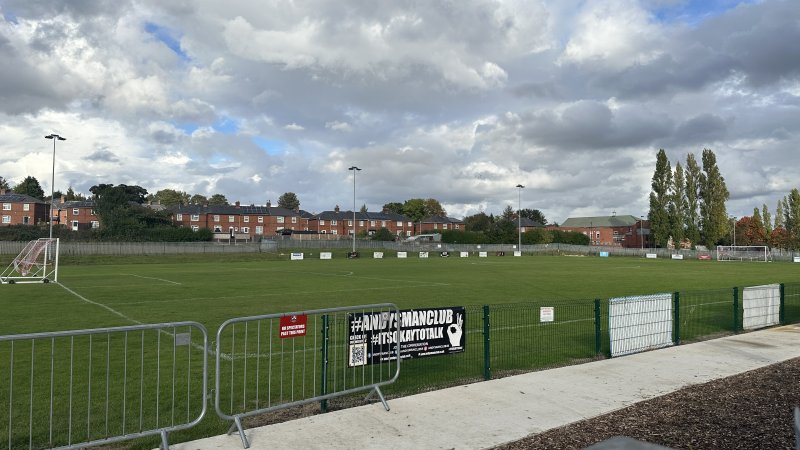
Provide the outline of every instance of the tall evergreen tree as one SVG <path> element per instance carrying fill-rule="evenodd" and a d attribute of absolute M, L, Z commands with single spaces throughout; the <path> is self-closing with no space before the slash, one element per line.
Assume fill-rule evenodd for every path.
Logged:
<path fill-rule="evenodd" d="M 685 237 L 685 213 L 688 207 L 686 196 L 684 170 L 680 163 L 676 163 L 672 185 L 670 191 L 670 201 L 668 209 L 670 225 L 670 233 L 677 248 Z"/>
<path fill-rule="evenodd" d="M 684 215 L 686 226 L 686 238 L 690 240 L 693 245 L 700 243 L 700 221 L 699 210 L 700 188 L 701 170 L 693 154 L 689 153 L 687 156 L 685 178 L 686 209 Z"/>
<path fill-rule="evenodd" d="M 702 155 L 703 172 L 700 183 L 700 206 L 702 230 L 701 234 L 703 243 L 708 246 L 713 246 L 724 237 L 728 235 L 731 227 L 726 208 L 726 202 L 730 195 L 725 184 L 724 178 L 721 174 L 717 165 L 715 154 L 710 149 L 704 149 Z"/>
<path fill-rule="evenodd" d="M 294 192 L 286 192 L 279 197 L 278 202 L 278 206 L 285 209 L 292 210 L 299 209 L 300 203 L 299 199 Z"/>
<path fill-rule="evenodd" d="M 10 185 L 8 181 L 4 178 L 1 175 L 0 178 L 0 189 L 10 189 Z"/>
<path fill-rule="evenodd" d="M 779 199 L 777 203 L 773 230 L 781 228 L 784 228 L 784 218 L 783 203 L 783 199 Z"/>
<path fill-rule="evenodd" d="M 772 232 L 773 226 L 772 219 L 768 208 L 766 204 L 762 204 L 762 219 L 764 226 L 765 232 L 765 236 L 768 238 Z"/>
<path fill-rule="evenodd" d="M 789 235 L 790 243 L 793 249 L 800 248 L 800 191 L 795 187 L 786 198 L 787 206 L 785 211 L 786 217 L 786 229 Z"/>
<path fill-rule="evenodd" d="M 670 200 L 670 190 L 672 183 L 672 172 L 671 167 L 664 150 L 660 149 L 657 155 L 656 167 L 652 178 L 649 204 L 650 208 L 648 215 L 652 235 L 654 242 L 657 247 L 665 247 L 669 238 L 670 228 L 670 224 L 668 208 Z"/>

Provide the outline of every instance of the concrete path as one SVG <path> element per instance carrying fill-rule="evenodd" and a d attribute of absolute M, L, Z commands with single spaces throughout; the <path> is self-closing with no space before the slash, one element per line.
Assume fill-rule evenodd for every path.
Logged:
<path fill-rule="evenodd" d="M 253 449 L 293 448 L 298 449 L 473 449 L 488 448 L 584 419 L 600 415 L 695 384 L 726 377 L 800 356 L 800 325 L 792 325 L 584 364 L 531 373 L 390 400 L 391 411 L 385 412 L 380 403 L 342 410 L 246 431 Z M 242 449 L 240 438 L 236 434 L 203 439 L 170 446 L 176 450 L 215 449 Z"/>

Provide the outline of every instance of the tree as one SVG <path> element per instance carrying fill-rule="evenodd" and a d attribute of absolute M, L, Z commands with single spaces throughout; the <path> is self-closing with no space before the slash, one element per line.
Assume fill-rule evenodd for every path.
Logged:
<path fill-rule="evenodd" d="M 171 189 L 163 189 L 156 192 L 152 199 L 165 206 L 176 206 L 189 204 L 190 197 L 188 193 Z"/>
<path fill-rule="evenodd" d="M 279 197 L 278 202 L 279 207 L 294 211 L 294 210 L 298 210 L 300 206 L 300 202 L 297 196 L 294 192 L 286 192 Z"/>
<path fill-rule="evenodd" d="M 704 149 L 702 155 L 703 171 L 700 182 L 700 206 L 702 230 L 702 242 L 708 246 L 713 246 L 729 233 L 730 225 L 725 204 L 730 195 L 725 184 L 724 178 L 721 174 L 717 165 L 715 154 L 710 149 Z"/>
<path fill-rule="evenodd" d="M 101 220 L 101 236 L 115 238 L 128 238 L 138 235 L 145 225 L 142 219 L 144 213 L 143 208 L 133 208 L 132 203 L 142 203 L 147 194 L 146 190 L 138 186 L 127 186 L 123 184 L 116 186 L 112 184 L 101 184 L 90 187 L 90 191 L 94 195 L 95 209 Z"/>
<path fill-rule="evenodd" d="M 371 239 L 377 241 L 395 241 L 395 236 L 391 232 L 391 231 L 384 227 L 382 227 L 372 235 Z"/>
<path fill-rule="evenodd" d="M 229 205 L 229 203 L 226 197 L 222 194 L 213 194 L 208 200 L 208 204 L 211 205 Z"/>
<path fill-rule="evenodd" d="M 4 178 L 1 175 L 0 178 L 0 189 L 10 189 L 10 185 L 8 181 Z"/>
<path fill-rule="evenodd" d="M 693 154 L 689 153 L 687 157 L 685 175 L 685 191 L 686 199 L 684 217 L 686 228 L 685 236 L 694 246 L 700 242 L 700 224 L 699 207 L 701 170 Z"/>
<path fill-rule="evenodd" d="M 768 208 L 766 204 L 762 204 L 762 219 L 764 226 L 765 234 L 768 238 L 772 231 L 773 226 L 771 216 Z"/>
<path fill-rule="evenodd" d="M 670 202 L 668 208 L 670 227 L 670 234 L 678 248 L 685 237 L 685 213 L 688 207 L 685 192 L 685 185 L 684 170 L 680 163 L 676 163 L 672 186 L 670 192 Z"/>
<path fill-rule="evenodd" d="M 488 231 L 492 225 L 492 221 L 483 211 L 474 215 L 465 217 L 463 220 L 465 227 L 467 231 L 477 232 L 481 232 Z"/>
<path fill-rule="evenodd" d="M 194 205 L 203 205 L 208 204 L 208 198 L 205 196 L 200 194 L 196 194 L 190 197 L 189 204 Z"/>
<path fill-rule="evenodd" d="M 83 194 L 79 193 L 77 193 L 73 190 L 72 186 L 69 186 L 67 191 L 64 195 L 65 201 L 81 201 L 86 199 L 86 198 Z"/>
<path fill-rule="evenodd" d="M 545 225 L 548 223 L 544 215 L 540 210 L 536 209 L 530 209 L 526 208 L 521 210 L 520 214 L 523 218 L 527 218 Z"/>
<path fill-rule="evenodd" d="M 438 216 L 445 217 L 447 214 L 445 210 L 442 206 L 439 201 L 431 198 L 427 198 L 424 202 L 425 211 L 428 216 Z"/>
<path fill-rule="evenodd" d="M 397 202 L 389 202 L 391 203 L 387 203 L 382 206 L 382 211 L 399 214 L 403 214 L 403 203 Z"/>
<path fill-rule="evenodd" d="M 665 247 L 669 239 L 670 227 L 668 208 L 670 200 L 669 190 L 672 184 L 672 173 L 669 161 L 664 150 L 660 149 L 657 155 L 656 165 L 651 184 L 650 202 L 650 209 L 648 214 L 648 218 L 654 242 L 657 247 Z"/>
<path fill-rule="evenodd" d="M 777 203 L 773 229 L 784 228 L 784 219 L 783 204 L 783 200 L 779 199 Z"/>
<path fill-rule="evenodd" d="M 750 243 L 741 245 L 766 245 L 768 235 L 759 208 L 754 208 L 754 212 L 745 231 Z"/>
<path fill-rule="evenodd" d="M 403 203 L 403 214 L 412 219 L 413 222 L 418 222 L 424 218 L 435 216 L 446 216 L 446 212 L 437 200 L 431 198 L 427 199 L 415 198 L 407 200 Z"/>
<path fill-rule="evenodd" d="M 502 219 L 507 220 L 512 220 L 517 218 L 517 216 L 514 211 L 512 207 L 508 204 L 504 210 L 503 209 L 502 215 Z"/>
<path fill-rule="evenodd" d="M 787 217 L 786 222 L 786 229 L 788 233 L 792 249 L 800 248 L 800 192 L 797 188 L 793 188 L 787 198 L 787 205 L 788 207 L 785 212 Z"/>
<path fill-rule="evenodd" d="M 366 213 L 368 212 L 368 208 L 367 208 L 366 204 L 362 204 L 362 205 L 359 211 L 362 213 Z"/>
<path fill-rule="evenodd" d="M 37 179 L 31 176 L 27 176 L 21 183 L 14 187 L 13 191 L 17 193 L 27 195 L 39 199 L 44 199 L 44 192 L 41 187 Z"/>

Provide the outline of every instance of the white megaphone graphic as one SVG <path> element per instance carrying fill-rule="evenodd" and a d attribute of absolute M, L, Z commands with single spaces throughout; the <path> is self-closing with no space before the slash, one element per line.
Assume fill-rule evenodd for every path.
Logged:
<path fill-rule="evenodd" d="M 462 334 L 463 334 L 463 319 L 462 314 L 457 314 L 457 323 L 452 324 L 447 327 L 447 332 L 451 347 L 460 347 Z"/>

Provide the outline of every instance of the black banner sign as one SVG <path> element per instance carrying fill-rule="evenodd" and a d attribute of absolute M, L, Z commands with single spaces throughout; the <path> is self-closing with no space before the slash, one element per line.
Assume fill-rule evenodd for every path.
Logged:
<path fill-rule="evenodd" d="M 389 361 L 397 359 L 397 343 L 402 341 L 402 358 L 406 359 L 465 352 L 465 307 L 448 307 L 441 308 L 410 310 L 401 310 L 399 316 L 393 312 L 359 313 L 351 314 L 348 319 L 349 333 L 349 366 L 352 367 Z M 398 320 L 401 326 L 398 336 Z"/>

